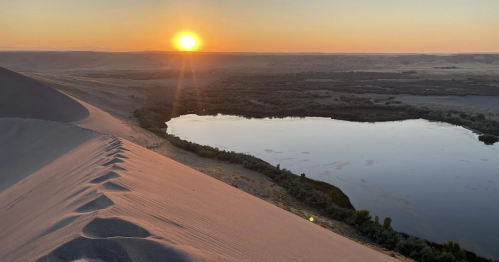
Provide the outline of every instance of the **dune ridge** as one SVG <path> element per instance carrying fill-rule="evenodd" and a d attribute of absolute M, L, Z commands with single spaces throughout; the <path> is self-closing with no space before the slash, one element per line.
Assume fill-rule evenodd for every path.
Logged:
<path fill-rule="evenodd" d="M 90 261 L 302 261 L 384 261 L 396 260 L 333 233 L 270 204 L 183 165 L 126 140 L 90 131 L 92 137 L 14 185 L 0 193 L 0 261 L 69 261 L 83 259 Z M 49 126 L 40 120 L 10 119 L 39 132 L 60 134 L 71 128 L 81 131 L 79 127 L 52 122 Z M 124 190 L 112 190 L 118 187 Z"/>
<path fill-rule="evenodd" d="M 395 259 L 340 236 L 264 201 L 143 147 L 156 141 L 154 137 L 140 132 L 99 109 L 82 102 L 85 111 L 67 109 L 67 115 L 58 112 L 66 109 L 57 107 L 80 102 L 69 97 L 56 98 L 63 93 L 52 96 L 53 90 L 9 71 L 5 73 L 0 70 L 0 78 L 9 83 L 16 83 L 22 86 L 18 91 L 12 86 L 0 86 L 0 93 L 9 92 L 24 103 L 12 103 L 0 109 L 0 261 L 35 261 L 39 262 L 80 261 L 96 262 L 235 261 L 397 261 Z M 25 104 L 39 99 L 40 103 L 24 108 Z M 26 110 L 28 118 L 19 118 L 22 114 Z M 81 112 L 88 112 L 83 119 Z"/>

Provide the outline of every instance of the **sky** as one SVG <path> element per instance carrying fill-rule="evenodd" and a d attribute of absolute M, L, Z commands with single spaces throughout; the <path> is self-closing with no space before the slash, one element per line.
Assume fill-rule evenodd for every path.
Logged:
<path fill-rule="evenodd" d="M 450 53 L 473 52 L 499 52 L 499 0 L 250 0 L 84 0 L 0 0 L 0 49 L 53 50 L 81 50 L 138 51 L 148 50 L 167 51 L 173 50 L 172 39 L 178 33 L 186 30 L 195 32 L 203 39 L 200 51 L 211 52 L 297 52 L 352 53 Z"/>

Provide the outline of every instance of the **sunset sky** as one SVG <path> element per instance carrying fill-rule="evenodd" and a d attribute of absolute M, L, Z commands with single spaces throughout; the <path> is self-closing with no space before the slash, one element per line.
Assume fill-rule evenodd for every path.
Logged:
<path fill-rule="evenodd" d="M 468 52 L 499 52 L 499 0 L 493 0 L 254 0 L 250 1 L 228 0 L 85 0 L 0 0 L 0 49 L 23 49 L 40 50 L 57 49 L 64 50 L 79 49 L 128 51 L 147 50 L 174 50 L 170 40 L 178 33 L 185 30 L 196 32 L 204 40 L 200 51 L 215 52 L 343 52 L 390 53 L 445 53 Z"/>

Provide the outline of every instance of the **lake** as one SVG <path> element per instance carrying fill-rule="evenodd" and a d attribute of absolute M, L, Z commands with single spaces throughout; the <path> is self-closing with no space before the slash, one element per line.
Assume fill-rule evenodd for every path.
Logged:
<path fill-rule="evenodd" d="M 465 128 L 445 123 L 422 120 L 411 120 L 392 122 L 366 123 L 351 122 L 322 118 L 247 119 L 242 117 L 221 115 L 211 116 L 183 115 L 168 122 L 168 132 L 186 140 L 227 150 L 250 154 L 298 174 L 305 173 L 308 177 L 335 185 L 347 195 L 356 209 L 368 209 L 373 217 L 377 215 L 381 221 L 386 217 L 391 217 L 393 229 L 441 243 L 450 240 L 457 241 L 466 249 L 488 257 L 499 258 L 499 156 L 499 142 L 489 147 L 478 140 L 478 135 Z"/>

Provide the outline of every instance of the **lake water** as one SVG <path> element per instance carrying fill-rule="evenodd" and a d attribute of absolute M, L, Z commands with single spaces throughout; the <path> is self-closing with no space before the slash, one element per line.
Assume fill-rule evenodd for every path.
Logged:
<path fill-rule="evenodd" d="M 499 258 L 499 143 L 489 147 L 478 140 L 478 135 L 467 129 L 445 123 L 420 120 L 374 123 L 361 123 L 319 118 L 247 119 L 241 117 L 220 115 L 210 116 L 185 115 L 168 122 L 168 133 L 176 135 L 186 140 L 227 150 L 250 154 L 299 174 L 304 173 L 311 178 L 324 181 L 339 187 L 348 196 L 356 209 L 369 209 L 373 217 L 377 215 L 382 220 L 387 216 L 393 219 L 392 226 L 397 230 L 438 242 L 457 241 L 466 249 L 488 257 Z"/>

